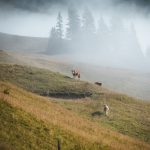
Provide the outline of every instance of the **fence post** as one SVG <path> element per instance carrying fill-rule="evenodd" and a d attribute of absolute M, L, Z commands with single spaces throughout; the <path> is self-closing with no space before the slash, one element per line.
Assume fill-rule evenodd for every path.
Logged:
<path fill-rule="evenodd" d="M 61 150 L 60 139 L 57 140 L 58 146 L 57 144 L 58 150 Z"/>

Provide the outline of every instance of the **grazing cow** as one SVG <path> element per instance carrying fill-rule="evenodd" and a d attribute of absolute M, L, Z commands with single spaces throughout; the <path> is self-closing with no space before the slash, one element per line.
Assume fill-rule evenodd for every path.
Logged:
<path fill-rule="evenodd" d="M 96 85 L 101 86 L 102 86 L 102 83 L 100 82 L 95 82 Z"/>
<path fill-rule="evenodd" d="M 72 70 L 72 74 L 74 78 L 77 77 L 80 79 L 80 71 L 78 70 Z"/>
<path fill-rule="evenodd" d="M 109 108 L 108 105 L 105 104 L 104 107 L 104 112 L 107 117 L 108 115 Z"/>

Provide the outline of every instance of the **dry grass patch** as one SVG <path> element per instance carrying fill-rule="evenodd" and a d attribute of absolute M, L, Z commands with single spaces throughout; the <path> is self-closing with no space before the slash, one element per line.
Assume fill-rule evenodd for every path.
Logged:
<path fill-rule="evenodd" d="M 2 82 L 0 84 L 0 92 L 1 90 L 0 97 L 3 98 L 3 99 L 14 107 L 20 108 L 24 111 L 33 115 L 37 118 L 44 121 L 46 123 L 54 125 L 68 133 L 69 133 L 75 137 L 78 137 L 80 144 L 85 146 L 87 150 L 91 146 L 86 146 L 85 142 L 90 144 L 88 145 L 94 145 L 96 150 L 98 146 L 104 149 L 126 149 L 128 144 L 129 149 L 150 149 L 150 145 L 147 144 L 136 139 L 131 138 L 110 130 L 106 128 L 102 127 L 99 126 L 99 125 L 81 117 L 75 113 L 70 111 L 70 110 L 64 108 L 55 102 L 46 98 L 44 98 L 23 90 L 11 84 Z M 10 95 L 5 95 L 2 91 L 6 88 L 10 88 Z"/>
<path fill-rule="evenodd" d="M 150 116 L 149 118 L 150 112 L 150 103 L 145 101 L 137 100 L 134 99 L 130 97 L 123 95 L 111 93 L 107 93 L 106 97 L 100 97 L 96 100 L 91 99 L 89 98 L 83 99 L 79 101 L 69 100 L 64 100 L 60 99 L 56 102 L 58 103 L 69 110 L 75 112 L 81 116 L 89 119 L 92 121 L 96 122 L 100 125 L 106 126 L 114 130 L 116 130 L 123 134 L 138 138 L 148 143 L 150 143 Z M 109 116 L 105 117 L 103 114 L 103 108 L 104 103 L 108 104 L 110 108 Z"/>

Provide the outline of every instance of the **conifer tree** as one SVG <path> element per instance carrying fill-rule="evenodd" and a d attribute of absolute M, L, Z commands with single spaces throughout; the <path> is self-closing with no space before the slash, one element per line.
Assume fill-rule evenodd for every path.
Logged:
<path fill-rule="evenodd" d="M 69 39 L 73 39 L 72 40 L 76 38 L 78 38 L 78 34 L 80 33 L 80 20 L 77 12 L 75 8 L 69 8 L 68 11 L 68 22 L 67 27 L 68 25 L 67 30 L 67 31 L 66 35 L 67 33 L 66 37 Z"/>
<path fill-rule="evenodd" d="M 89 35 L 91 35 L 95 33 L 95 28 L 94 19 L 92 14 L 88 8 L 85 8 L 82 19 L 83 19 L 83 26 L 82 26 L 84 34 Z"/>
<path fill-rule="evenodd" d="M 52 27 L 50 34 L 50 39 L 55 39 L 55 41 L 58 37 L 57 31 L 55 27 Z"/>
<path fill-rule="evenodd" d="M 62 39 L 63 35 L 63 21 L 61 13 L 59 11 L 57 18 L 57 22 L 56 26 L 57 36 L 59 39 Z"/>
<path fill-rule="evenodd" d="M 104 21 L 103 17 L 101 17 L 98 22 L 98 31 L 97 31 L 99 35 L 105 36 L 106 35 L 109 33 L 109 30 L 105 22 Z"/>

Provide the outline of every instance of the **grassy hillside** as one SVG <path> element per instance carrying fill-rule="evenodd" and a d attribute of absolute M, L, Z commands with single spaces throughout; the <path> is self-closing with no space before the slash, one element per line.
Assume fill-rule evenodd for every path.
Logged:
<path fill-rule="evenodd" d="M 24 66 L 18 65 L 0 64 L 1 71 L 0 72 L 0 80 L 4 81 L 8 81 L 14 83 L 19 86 L 23 88 L 38 94 L 48 96 L 62 97 L 69 98 L 79 98 L 89 96 L 96 94 L 100 94 L 104 92 L 105 91 L 101 88 L 95 85 L 90 83 L 77 80 L 75 80 L 67 76 L 61 75 L 62 74 L 52 72 L 47 70 Z"/>
<path fill-rule="evenodd" d="M 146 142 L 150 143 L 150 103 L 148 102 L 133 99 L 133 98 L 123 95 L 113 93 L 111 94 L 107 94 L 102 97 L 97 98 L 96 100 L 92 100 L 89 98 L 80 100 L 80 101 L 67 100 L 62 100 L 56 101 L 64 107 L 71 111 L 78 113 L 80 116 L 85 117 L 91 120 L 92 121 L 96 122 L 100 125 L 106 126 L 121 133 L 137 138 L 138 138 Z M 103 113 L 103 106 L 105 103 L 109 105 L 110 109 L 109 116 L 105 117 Z"/>
<path fill-rule="evenodd" d="M 8 63 L 14 63 L 19 61 L 11 55 L 9 55 L 6 51 L 0 50 L 0 63 L 5 63 L 3 62 Z"/>
<path fill-rule="evenodd" d="M 64 149 L 82 149 L 86 147 L 89 149 L 93 146 L 100 149 L 107 149 L 107 146 L 102 146 L 102 144 L 91 144 L 93 143 L 88 144 L 86 140 L 82 142 L 85 144 L 82 144 L 81 140 L 80 142 L 81 139 L 66 131 L 58 127 L 53 125 L 50 123 L 48 124 L 36 118 L 32 115 L 18 108 L 14 107 L 11 106 L 11 105 L 1 98 L 0 101 L 0 110 L 1 108 L 0 119 L 1 122 L 0 127 L 0 149 L 4 148 L 17 150 L 38 149 L 36 150 L 48 149 L 55 150 L 57 149 L 57 145 L 58 139 L 61 140 L 61 147 Z M 87 146 L 83 145 L 86 144 Z"/>
<path fill-rule="evenodd" d="M 16 149 L 56 149 L 55 145 L 57 136 L 61 139 L 62 145 L 62 149 L 69 149 L 86 150 L 90 149 L 94 150 L 103 149 L 120 149 L 122 150 L 127 148 L 139 150 L 144 149 L 150 149 L 150 145 L 133 138 L 126 136 L 120 134 L 103 127 L 98 124 L 87 119 L 81 117 L 75 113 L 69 110 L 62 107 L 58 104 L 52 99 L 48 99 L 25 91 L 11 84 L 3 82 L 0 82 L 0 117 L 1 121 L 0 136 L 0 141 L 3 145 L 7 145 Z M 9 88 L 9 92 L 5 90 Z"/>
<path fill-rule="evenodd" d="M 112 129 L 119 131 L 121 133 L 135 137 L 140 139 L 146 142 L 150 143 L 150 127 L 149 129 L 150 121 L 149 117 L 150 111 L 150 103 L 148 102 L 136 100 L 130 97 L 124 95 L 116 94 L 97 86 L 90 83 L 72 79 L 66 76 L 46 70 L 37 68 L 18 65 L 0 64 L 1 71 L 0 74 L 0 80 L 4 81 L 8 81 L 17 85 L 29 91 L 42 95 L 67 98 L 69 100 L 60 99 L 56 99 L 56 101 L 69 110 L 74 112 L 91 120 L 92 121 L 96 122 L 100 125 L 107 126 Z M 108 118 L 103 116 L 103 104 L 106 103 L 110 106 L 110 114 Z M 74 101 L 75 98 L 84 98 L 79 101 Z M 89 98 L 83 99 L 86 97 L 91 97 Z"/>
<path fill-rule="evenodd" d="M 84 80 L 92 82 L 99 81 L 103 83 L 103 86 L 108 87 L 106 88 L 112 89 L 118 92 L 118 91 L 134 97 L 142 98 L 143 99 L 150 100 L 150 81 L 149 74 L 139 72 L 132 70 L 117 69 L 108 67 L 103 67 L 87 64 L 79 63 L 76 57 L 71 56 L 69 55 L 49 56 L 41 54 L 22 53 L 16 52 L 18 53 L 7 51 L 7 53 L 11 59 L 9 59 L 3 55 L 0 54 L 0 62 L 7 63 L 9 62 L 12 63 L 11 58 L 15 59 L 14 63 L 32 66 L 40 68 L 44 68 L 55 72 L 60 72 L 66 75 L 71 76 L 71 71 L 69 71 L 75 67 L 80 68 L 81 74 L 81 79 Z M 6 51 L 2 51 L 5 52 L 6 54 Z"/>
<path fill-rule="evenodd" d="M 31 37 L 23 36 L 14 35 L 3 33 L 0 32 L 0 49 L 16 51 L 21 51 L 32 52 L 30 51 L 34 52 L 45 51 L 47 50 L 48 41 L 48 38 Z"/>

